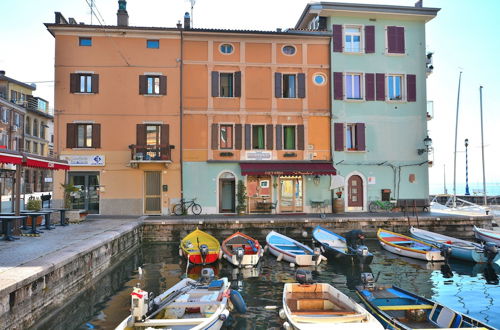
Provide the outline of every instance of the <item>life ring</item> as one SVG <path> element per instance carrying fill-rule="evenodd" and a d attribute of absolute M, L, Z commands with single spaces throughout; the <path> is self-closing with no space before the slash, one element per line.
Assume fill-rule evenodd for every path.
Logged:
<path fill-rule="evenodd" d="M 244 302 L 243 298 L 239 292 L 240 291 L 235 290 L 231 290 L 230 296 L 230 300 L 234 307 L 237 312 L 242 314 L 246 313 L 247 309 L 246 303 Z"/>

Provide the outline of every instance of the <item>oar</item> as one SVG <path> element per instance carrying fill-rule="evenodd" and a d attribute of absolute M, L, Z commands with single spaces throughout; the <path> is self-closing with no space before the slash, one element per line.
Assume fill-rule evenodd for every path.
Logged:
<path fill-rule="evenodd" d="M 148 316 L 146 319 L 150 319 L 155 316 L 159 313 L 169 304 L 178 297 L 183 294 L 189 291 L 194 287 L 197 285 L 188 284 L 188 285 L 171 293 L 164 301 L 162 301 L 157 310 Z"/>

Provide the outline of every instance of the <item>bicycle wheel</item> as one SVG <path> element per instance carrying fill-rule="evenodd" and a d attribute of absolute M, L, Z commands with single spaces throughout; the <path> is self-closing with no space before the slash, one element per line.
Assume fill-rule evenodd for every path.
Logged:
<path fill-rule="evenodd" d="M 376 202 L 371 202 L 369 205 L 369 212 L 376 212 L 380 210 L 380 205 Z"/>
<path fill-rule="evenodd" d="M 191 211 L 192 209 L 193 214 L 197 215 L 201 214 L 202 210 L 202 209 L 201 205 L 194 203 L 192 206 Z"/>
<path fill-rule="evenodd" d="M 182 204 L 176 204 L 175 206 L 174 204 L 173 210 L 174 214 L 178 216 L 183 215 L 183 209 Z"/>

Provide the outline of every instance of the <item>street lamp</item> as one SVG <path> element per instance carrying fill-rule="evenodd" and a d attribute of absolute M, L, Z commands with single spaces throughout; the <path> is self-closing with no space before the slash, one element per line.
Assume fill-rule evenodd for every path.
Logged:
<path fill-rule="evenodd" d="M 425 149 L 417 149 L 417 151 L 418 155 L 422 155 L 425 152 L 430 152 L 431 150 L 432 143 L 432 139 L 427 135 L 425 139 L 423 140 L 425 147 Z"/>
<path fill-rule="evenodd" d="M 465 140 L 465 157 L 466 164 L 465 162 L 466 168 L 466 180 L 465 195 L 468 196 L 470 195 L 468 181 L 468 148 L 469 142 L 467 138 Z"/>

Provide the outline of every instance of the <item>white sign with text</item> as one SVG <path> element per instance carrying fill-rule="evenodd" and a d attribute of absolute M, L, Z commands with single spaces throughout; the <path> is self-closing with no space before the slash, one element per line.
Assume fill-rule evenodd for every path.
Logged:
<path fill-rule="evenodd" d="M 103 155 L 61 155 L 61 159 L 66 160 L 70 166 L 104 166 L 105 164 L 105 156 Z"/>

